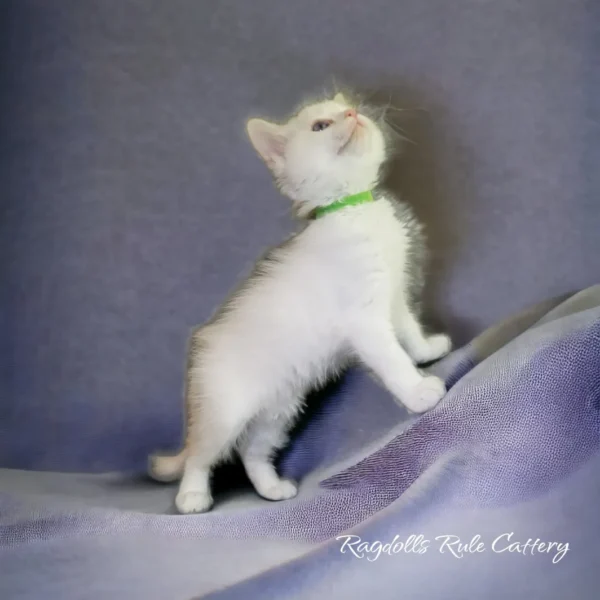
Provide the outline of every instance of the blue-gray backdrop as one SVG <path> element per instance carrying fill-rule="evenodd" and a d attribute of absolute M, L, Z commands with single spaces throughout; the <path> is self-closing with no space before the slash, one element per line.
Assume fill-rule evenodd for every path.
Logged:
<path fill-rule="evenodd" d="M 286 201 L 279 197 L 244 135 L 244 119 L 255 114 L 282 116 L 306 95 L 319 91 L 335 77 L 411 110 L 398 114 L 411 143 L 392 173 L 393 182 L 428 222 L 435 258 L 428 306 L 459 343 L 499 319 L 537 301 L 590 285 L 600 274 L 599 143 L 597 2 L 582 0 L 485 1 L 481 0 L 323 0 L 283 1 L 103 0 L 2 0 L 0 12 L 0 466 L 91 471 L 142 467 L 149 449 L 178 443 L 181 420 L 180 392 L 188 328 L 206 318 L 266 244 L 276 243 L 291 227 Z"/>

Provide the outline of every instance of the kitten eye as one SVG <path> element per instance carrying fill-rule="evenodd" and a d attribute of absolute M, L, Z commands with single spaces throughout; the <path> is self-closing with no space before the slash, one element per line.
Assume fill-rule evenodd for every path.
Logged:
<path fill-rule="evenodd" d="M 312 131 L 314 132 L 318 132 L 323 130 L 327 128 L 331 123 L 331 121 L 320 120 L 315 122 L 312 126 Z"/>

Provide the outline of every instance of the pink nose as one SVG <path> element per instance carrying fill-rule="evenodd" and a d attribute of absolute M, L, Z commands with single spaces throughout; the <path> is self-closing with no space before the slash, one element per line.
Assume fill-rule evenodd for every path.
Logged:
<path fill-rule="evenodd" d="M 355 109 L 348 109 L 347 111 L 346 109 L 345 116 L 347 118 L 357 118 L 357 113 Z"/>

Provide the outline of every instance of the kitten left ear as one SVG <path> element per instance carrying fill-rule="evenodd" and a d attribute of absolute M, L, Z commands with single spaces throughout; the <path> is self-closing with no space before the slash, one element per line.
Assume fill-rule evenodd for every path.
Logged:
<path fill-rule="evenodd" d="M 273 172 L 278 173 L 283 167 L 285 160 L 284 161 L 285 146 L 287 142 L 284 127 L 261 119 L 254 118 L 249 120 L 246 127 L 252 145 L 267 165 Z"/>

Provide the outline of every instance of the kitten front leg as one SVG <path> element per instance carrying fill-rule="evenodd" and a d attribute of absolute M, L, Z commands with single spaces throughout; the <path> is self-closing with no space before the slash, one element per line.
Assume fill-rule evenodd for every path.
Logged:
<path fill-rule="evenodd" d="M 391 323 L 375 318 L 353 323 L 351 330 L 351 343 L 357 355 L 380 379 L 393 396 L 411 412 L 420 413 L 431 409 L 439 402 L 446 392 L 445 384 L 440 378 L 430 375 L 422 375 L 413 363 L 410 357 L 397 340 Z"/>
<path fill-rule="evenodd" d="M 425 335 L 421 324 L 405 300 L 401 299 L 395 303 L 392 318 L 395 333 L 401 344 L 416 364 L 425 364 L 438 360 L 450 352 L 452 345 L 450 337 L 444 334 Z"/>

